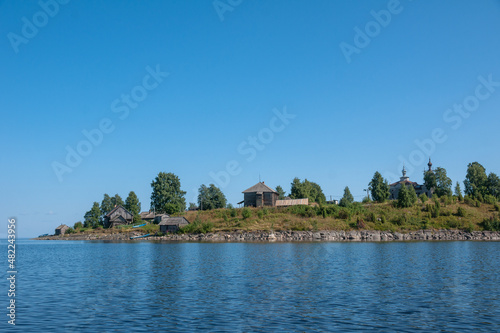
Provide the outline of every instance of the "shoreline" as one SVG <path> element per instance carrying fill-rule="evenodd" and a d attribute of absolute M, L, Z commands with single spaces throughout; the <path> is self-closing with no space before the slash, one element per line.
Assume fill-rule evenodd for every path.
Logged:
<path fill-rule="evenodd" d="M 316 241 L 343 242 L 377 242 L 400 241 L 449 241 L 458 240 L 465 241 L 469 240 L 476 241 L 500 241 L 500 231 L 475 231 L 469 232 L 458 230 L 428 230 L 410 231 L 405 233 L 397 232 L 371 230 L 353 231 L 327 231 L 287 231 L 265 232 L 221 232 L 201 234 L 174 234 L 163 236 L 153 236 L 145 238 L 133 239 L 129 239 L 136 234 L 124 233 L 80 234 L 76 234 L 57 236 L 51 236 L 32 238 L 35 240 L 84 240 L 135 241 L 170 241 L 181 242 L 185 241 L 204 242 L 292 242 L 303 241 L 307 242 Z"/>

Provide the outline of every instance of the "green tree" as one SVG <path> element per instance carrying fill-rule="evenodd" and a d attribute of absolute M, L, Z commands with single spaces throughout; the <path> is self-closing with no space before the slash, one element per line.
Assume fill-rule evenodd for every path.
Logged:
<path fill-rule="evenodd" d="M 110 212 L 114 207 L 112 200 L 112 199 L 108 194 L 104 194 L 104 197 L 101 203 L 100 209 L 101 211 L 101 215 L 104 216 Z"/>
<path fill-rule="evenodd" d="M 354 201 L 354 199 L 347 185 L 344 190 L 344 194 L 339 203 L 339 206 L 343 207 L 347 207 L 353 203 Z"/>
<path fill-rule="evenodd" d="M 452 195 L 452 191 L 451 189 L 452 185 L 452 181 L 447 175 L 445 168 L 437 167 L 434 172 L 436 181 L 436 187 L 435 192 L 439 197 L 444 196 L 450 196 Z"/>
<path fill-rule="evenodd" d="M 111 198 L 111 200 L 113 207 L 124 206 L 124 203 L 121 197 L 117 194 L 115 194 L 115 196 Z"/>
<path fill-rule="evenodd" d="M 458 197 L 459 201 L 463 201 L 463 198 L 459 182 L 457 180 L 455 188 L 455 193 L 453 194 Z"/>
<path fill-rule="evenodd" d="M 211 184 L 207 187 L 206 185 L 201 185 L 198 191 L 198 206 L 203 210 L 208 210 L 221 208 L 225 208 L 227 200 L 225 196 L 221 190 L 213 184 Z"/>
<path fill-rule="evenodd" d="M 279 196 L 278 198 L 279 200 L 283 200 L 286 196 L 286 193 L 282 187 L 278 185 L 276 188 L 276 192 L 277 191 Z"/>
<path fill-rule="evenodd" d="M 488 175 L 487 182 L 487 187 L 488 193 L 498 199 L 500 198 L 500 179 L 495 173 L 491 173 Z"/>
<path fill-rule="evenodd" d="M 371 191 L 371 195 L 374 201 L 380 202 L 381 203 L 388 199 L 390 194 L 390 188 L 388 183 L 387 180 L 384 180 L 381 174 L 377 171 L 374 175 L 372 179 L 369 184 L 369 190 Z"/>
<path fill-rule="evenodd" d="M 126 199 L 124 207 L 130 212 L 133 214 L 133 218 L 134 222 L 138 222 L 142 219 L 140 219 L 141 204 L 137 196 L 134 191 L 131 191 Z"/>
<path fill-rule="evenodd" d="M 410 207 L 413 205 L 412 200 L 412 196 L 409 189 L 408 189 L 404 183 L 401 183 L 401 187 L 399 190 L 397 202 L 397 206 L 401 208 L 405 208 Z"/>
<path fill-rule="evenodd" d="M 415 191 L 414 187 L 411 184 L 408 189 L 409 196 L 411 205 L 412 206 L 417 202 L 418 198 Z"/>
<path fill-rule="evenodd" d="M 185 197 L 186 192 L 181 190 L 181 186 L 179 178 L 175 174 L 160 172 L 151 184 L 152 189 L 151 200 L 151 209 L 159 213 L 164 213 L 171 214 L 184 211 L 186 206 Z"/>
<path fill-rule="evenodd" d="M 464 181 L 465 190 L 465 194 L 475 198 L 484 197 L 487 193 L 487 186 L 488 178 L 486 174 L 485 169 L 482 165 L 477 162 L 473 162 L 468 165 L 466 177 Z"/>
<path fill-rule="evenodd" d="M 295 199 L 308 198 L 310 202 L 324 203 L 326 202 L 326 198 L 320 186 L 317 183 L 309 182 L 306 178 L 302 183 L 299 178 L 294 178 L 291 184 L 290 198 Z"/>
<path fill-rule="evenodd" d="M 429 190 L 434 189 L 436 189 L 437 185 L 437 182 L 435 173 L 432 171 L 424 171 L 424 183 L 425 187 Z"/>
<path fill-rule="evenodd" d="M 98 202 L 94 202 L 92 207 L 91 210 L 87 211 L 84 216 L 84 226 L 87 228 L 92 228 L 97 227 L 100 223 L 101 210 Z"/>

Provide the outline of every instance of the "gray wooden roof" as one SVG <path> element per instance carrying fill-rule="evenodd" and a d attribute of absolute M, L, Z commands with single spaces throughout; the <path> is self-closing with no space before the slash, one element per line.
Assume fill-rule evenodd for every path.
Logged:
<path fill-rule="evenodd" d="M 184 217 L 171 217 L 164 219 L 158 224 L 161 225 L 174 225 L 189 224 L 189 221 Z"/>
<path fill-rule="evenodd" d="M 258 183 L 244 191 L 241 193 L 249 193 L 258 192 L 262 193 L 267 192 L 277 193 L 275 190 L 264 184 L 264 182 L 260 182 Z"/>
<path fill-rule="evenodd" d="M 56 228 L 56 230 L 65 228 L 69 228 L 70 227 L 64 224 L 61 225 Z"/>
<path fill-rule="evenodd" d="M 131 215 L 134 215 L 122 206 L 120 205 L 118 206 L 117 206 L 113 209 L 107 214 L 104 216 L 109 217 L 115 212 L 115 211 L 121 208 L 126 212 Z"/>

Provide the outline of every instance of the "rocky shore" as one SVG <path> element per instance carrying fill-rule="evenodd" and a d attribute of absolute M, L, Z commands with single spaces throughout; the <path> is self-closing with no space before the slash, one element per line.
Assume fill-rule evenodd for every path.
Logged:
<path fill-rule="evenodd" d="M 381 242 L 388 241 L 438 241 L 461 240 L 490 241 L 500 241 L 500 232 L 480 231 L 469 232 L 458 230 L 421 230 L 404 233 L 385 231 L 289 231 L 263 232 L 224 232 L 201 234 L 175 234 L 163 236 L 154 236 L 130 240 L 130 237 L 141 235 L 138 233 L 130 233 L 74 234 L 59 236 L 50 236 L 35 238 L 39 240 L 81 240 L 136 241 L 194 241 L 217 242 L 284 242 L 307 241 L 337 241 L 335 242 L 352 241 Z"/>

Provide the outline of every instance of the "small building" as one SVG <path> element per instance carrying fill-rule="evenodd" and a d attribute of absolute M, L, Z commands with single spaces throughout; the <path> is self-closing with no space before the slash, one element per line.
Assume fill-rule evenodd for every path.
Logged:
<path fill-rule="evenodd" d="M 64 224 L 63 224 L 59 226 L 55 229 L 55 235 L 64 235 L 65 233 L 70 227 Z"/>
<path fill-rule="evenodd" d="M 257 207 L 272 206 L 270 207 L 276 206 L 276 202 L 279 196 L 278 192 L 268 186 L 264 182 L 260 182 L 255 185 L 242 192 L 244 195 L 244 207 Z"/>
<path fill-rule="evenodd" d="M 189 221 L 184 217 L 169 217 L 165 218 L 159 223 L 160 231 L 161 232 L 165 233 L 170 232 L 175 232 L 179 230 L 180 228 L 185 226 L 189 224 Z"/>
<path fill-rule="evenodd" d="M 398 199 L 399 191 L 403 185 L 407 187 L 413 187 L 417 196 L 420 196 L 423 192 L 429 198 L 431 198 L 434 191 L 434 189 L 427 189 L 425 185 L 422 185 L 415 182 L 410 181 L 406 174 L 406 170 L 403 165 L 402 177 L 400 177 L 400 181 L 390 184 L 390 194 L 389 199 L 394 200 Z M 428 171 L 432 172 L 432 164 L 429 158 L 429 164 L 428 162 L 429 169 Z"/>
<path fill-rule="evenodd" d="M 104 227 L 108 228 L 112 228 L 116 226 L 121 225 L 131 224 L 133 221 L 133 214 L 120 205 L 116 207 L 107 214 L 104 218 Z"/>
<path fill-rule="evenodd" d="M 335 200 L 331 200 L 325 202 L 328 204 L 332 204 L 337 205 L 339 204 L 339 200 L 333 199 Z"/>
<path fill-rule="evenodd" d="M 148 212 L 141 212 L 140 215 L 141 220 L 148 222 L 152 222 L 155 218 L 155 213 L 150 211 L 146 211 Z"/>
<path fill-rule="evenodd" d="M 170 215 L 166 214 L 158 214 L 160 215 L 156 215 L 154 219 L 154 223 L 157 224 L 158 224 L 170 217 Z"/>

